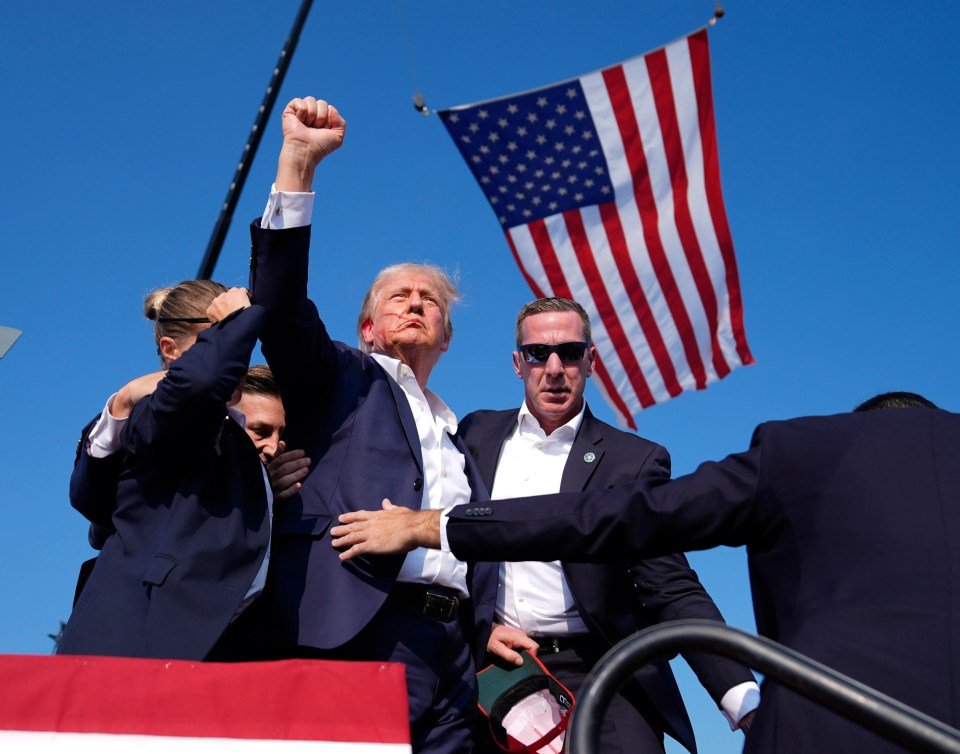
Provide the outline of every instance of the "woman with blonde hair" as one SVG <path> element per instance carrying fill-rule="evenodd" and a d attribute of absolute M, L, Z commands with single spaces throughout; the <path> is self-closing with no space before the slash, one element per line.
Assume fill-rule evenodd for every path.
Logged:
<path fill-rule="evenodd" d="M 265 583 L 270 529 L 270 492 L 256 448 L 243 429 L 243 416 L 230 408 L 239 398 L 250 357 L 263 324 L 264 311 L 251 304 L 246 290 L 199 279 L 150 293 L 145 300 L 145 315 L 154 321 L 155 339 L 164 370 L 132 381 L 111 397 L 100 419 L 85 433 L 71 484 L 71 503 L 107 536 L 61 638 L 58 653 L 190 659 L 247 659 L 254 650 L 257 627 L 248 608 Z M 90 494 L 112 476 L 116 496 Z"/>

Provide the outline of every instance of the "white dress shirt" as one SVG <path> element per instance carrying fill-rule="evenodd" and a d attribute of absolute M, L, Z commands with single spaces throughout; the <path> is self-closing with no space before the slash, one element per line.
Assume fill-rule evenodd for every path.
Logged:
<path fill-rule="evenodd" d="M 529 635 L 564 637 L 589 633 L 577 610 L 560 562 L 536 562 L 501 563 L 495 619 L 499 623 L 521 629 Z M 518 414 L 517 427 L 503 445 L 498 463 L 491 498 L 502 499 L 559 493 L 564 468 L 584 414 L 583 407 L 575 417 L 549 435 L 545 434 L 524 402 Z"/>
<path fill-rule="evenodd" d="M 451 435 L 456 433 L 458 424 L 455 415 L 436 394 L 429 390 L 421 390 L 412 369 L 395 358 L 381 354 L 370 354 L 403 391 L 408 401 L 416 423 L 423 461 L 424 480 L 421 509 L 443 509 L 470 502 L 471 490 L 465 472 L 465 458 L 452 442 Z M 469 596 L 466 583 L 467 565 L 449 553 L 427 548 L 417 548 L 406 556 L 397 578 L 399 582 L 437 584 L 457 589 L 465 599 Z"/>

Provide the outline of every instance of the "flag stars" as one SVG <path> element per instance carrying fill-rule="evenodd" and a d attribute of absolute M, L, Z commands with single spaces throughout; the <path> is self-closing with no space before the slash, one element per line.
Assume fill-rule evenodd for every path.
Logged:
<path fill-rule="evenodd" d="M 562 142 L 556 142 L 554 145 L 554 149 L 558 151 L 563 151 L 565 148 L 565 144 Z"/>
<path fill-rule="evenodd" d="M 585 196 L 581 193 L 576 193 L 574 196 L 575 202 L 579 202 L 583 201 L 584 197 Z"/>
<path fill-rule="evenodd" d="M 584 181 L 584 186 L 587 188 L 592 188 L 595 184 L 595 182 L 591 179 L 589 178 Z"/>
<path fill-rule="evenodd" d="M 467 143 L 467 144 L 471 143 L 471 139 L 468 135 L 464 134 L 460 138 L 463 143 Z"/>
<path fill-rule="evenodd" d="M 538 117 L 536 113 L 532 112 L 530 112 L 527 116 L 527 118 L 528 122 L 533 123 L 537 122 L 538 121 Z"/>
<path fill-rule="evenodd" d="M 504 129 L 508 126 L 508 122 L 506 118 L 502 118 L 498 119 L 497 123 L 499 127 Z"/>
<path fill-rule="evenodd" d="M 550 129 L 554 129 L 556 126 L 556 120 L 552 119 L 548 119 L 545 123 L 545 126 Z"/>
<path fill-rule="evenodd" d="M 594 173 L 597 175 L 604 175 L 605 171 L 604 167 L 600 166 L 596 166 L 598 167 L 594 168 Z"/>
<path fill-rule="evenodd" d="M 549 156 L 544 160 L 544 164 L 549 165 L 551 165 L 555 163 L 555 158 L 551 156 Z"/>
<path fill-rule="evenodd" d="M 558 203 L 556 202 L 551 202 L 547 205 L 551 211 L 555 211 L 558 207 Z"/>
<path fill-rule="evenodd" d="M 486 119 L 490 116 L 489 115 L 488 111 L 482 109 L 477 112 L 477 116 L 482 119 Z"/>
<path fill-rule="evenodd" d="M 577 183 L 579 179 L 578 178 L 576 174 L 572 174 L 567 178 L 567 182 L 571 184 Z"/>
<path fill-rule="evenodd" d="M 579 110 L 574 113 L 574 117 L 578 120 L 583 120 L 586 116 L 586 114 L 583 110 Z"/>
<path fill-rule="evenodd" d="M 472 155 L 471 160 L 474 164 L 478 164 L 482 162 L 482 158 L 478 155 Z"/>
<path fill-rule="evenodd" d="M 488 140 L 492 142 L 497 142 L 500 138 L 498 133 L 493 131 L 491 131 L 488 136 Z"/>
<path fill-rule="evenodd" d="M 550 176 L 552 180 L 559 180 L 562 176 L 561 172 L 559 171 L 553 171 Z"/>
<path fill-rule="evenodd" d="M 537 143 L 541 145 L 546 144 L 547 140 L 546 136 L 542 134 L 538 134 L 536 138 Z"/>
<path fill-rule="evenodd" d="M 491 165 L 488 169 L 491 174 L 495 175 L 499 173 L 499 167 L 495 165 Z"/>
<path fill-rule="evenodd" d="M 610 187 L 606 185 L 605 185 L 601 187 L 601 192 L 605 195 L 609 195 L 610 191 Z"/>
<path fill-rule="evenodd" d="M 490 153 L 490 149 L 487 145 L 482 145 L 478 148 L 480 152 L 485 155 Z"/>
<path fill-rule="evenodd" d="M 515 151 L 519 148 L 516 142 L 512 141 L 507 143 L 507 148 L 511 151 Z"/>
<path fill-rule="evenodd" d="M 571 150 L 574 154 L 578 154 L 582 151 L 582 147 L 579 145 L 575 145 Z"/>
<path fill-rule="evenodd" d="M 546 97 L 541 96 L 537 98 L 536 103 L 539 107 L 545 107 L 548 105 L 548 101 Z"/>
<path fill-rule="evenodd" d="M 517 172 L 522 173 L 526 171 L 527 169 L 526 165 L 521 163 L 516 166 L 516 168 Z"/>
<path fill-rule="evenodd" d="M 564 159 L 561 163 L 561 167 L 565 168 L 563 169 L 569 168 L 572 163 L 573 162 L 569 159 Z"/>
<path fill-rule="evenodd" d="M 535 160 L 537 156 L 536 152 L 532 150 L 528 150 L 526 153 L 526 158 L 531 161 Z"/>
<path fill-rule="evenodd" d="M 499 155 L 498 160 L 501 164 L 505 164 L 509 162 L 509 158 L 505 155 Z"/>
<path fill-rule="evenodd" d="M 507 180 L 511 183 L 516 183 L 518 179 L 515 175 L 511 174 L 507 176 Z"/>
<path fill-rule="evenodd" d="M 532 214 L 531 210 L 527 209 L 525 209 L 522 214 L 526 217 L 528 217 L 528 218 L 532 216 Z"/>
<path fill-rule="evenodd" d="M 535 184 L 531 181 L 528 181 L 524 183 L 524 189 L 528 191 L 530 191 L 534 189 Z"/>
<path fill-rule="evenodd" d="M 449 117 L 450 122 L 455 124 L 459 122 L 459 115 L 456 113 L 452 113 Z"/>
<path fill-rule="evenodd" d="M 539 196 L 535 196 L 531 199 L 531 203 L 535 206 L 539 206 L 542 202 L 541 198 Z"/>
<path fill-rule="evenodd" d="M 517 105 L 515 103 L 512 103 L 506 107 L 509 114 L 515 114 L 517 113 L 519 109 Z"/>
<path fill-rule="evenodd" d="M 555 111 L 558 115 L 562 115 L 566 113 L 566 107 L 565 105 L 561 103 L 561 104 L 557 105 Z"/>
<path fill-rule="evenodd" d="M 575 133 L 575 127 L 571 125 L 566 125 L 563 130 L 566 135 L 571 136 Z"/>
<path fill-rule="evenodd" d="M 545 171 L 541 169 L 537 169 L 534 174 L 535 178 L 539 179 L 542 178 L 545 173 Z"/>
<path fill-rule="evenodd" d="M 570 99 L 575 99 L 578 95 L 577 90 L 572 87 L 566 90 L 565 95 Z"/>
<path fill-rule="evenodd" d="M 476 123 L 471 123 L 469 127 L 467 128 L 472 132 L 470 133 L 475 133 L 479 131 L 480 130 L 480 126 Z"/>
<path fill-rule="evenodd" d="M 498 191 L 502 194 L 504 194 L 508 192 L 508 188 L 505 186 L 502 185 L 498 186 Z"/>
<path fill-rule="evenodd" d="M 517 136 L 521 137 L 522 138 L 526 136 L 528 132 L 526 127 L 520 126 L 517 130 Z"/>
<path fill-rule="evenodd" d="M 562 187 L 558 188 L 557 193 L 561 196 L 566 196 L 568 192 L 566 188 L 565 187 Z"/>
<path fill-rule="evenodd" d="M 585 130 L 582 134 L 581 138 L 584 140 L 591 140 L 594 136 L 593 132 L 589 130 Z"/>

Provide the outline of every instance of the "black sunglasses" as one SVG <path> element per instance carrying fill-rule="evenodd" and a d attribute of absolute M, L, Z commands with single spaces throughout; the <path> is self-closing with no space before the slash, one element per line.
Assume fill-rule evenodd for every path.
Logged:
<path fill-rule="evenodd" d="M 584 342 L 566 342 L 557 344 L 541 344 L 537 343 L 518 345 L 518 349 L 528 364 L 546 364 L 551 354 L 556 353 L 562 363 L 567 364 L 577 363 L 583 359 L 590 343 Z"/>

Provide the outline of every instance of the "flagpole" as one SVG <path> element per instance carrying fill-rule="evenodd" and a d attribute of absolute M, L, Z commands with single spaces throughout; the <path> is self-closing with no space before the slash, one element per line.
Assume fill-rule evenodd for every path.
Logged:
<path fill-rule="evenodd" d="M 214 271 L 222 246 L 232 221 L 232 217 L 260 142 L 288 68 L 298 43 L 300 35 L 312 4 L 312 0 L 303 0 L 290 32 L 285 41 L 264 96 L 235 172 L 206 250 L 197 275 L 198 279 L 209 279 Z"/>

